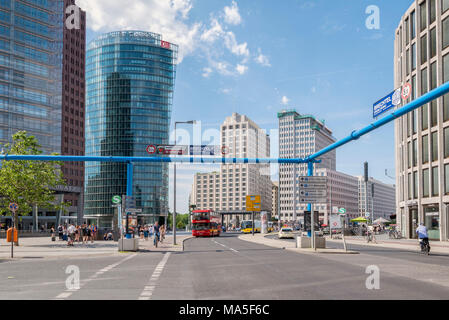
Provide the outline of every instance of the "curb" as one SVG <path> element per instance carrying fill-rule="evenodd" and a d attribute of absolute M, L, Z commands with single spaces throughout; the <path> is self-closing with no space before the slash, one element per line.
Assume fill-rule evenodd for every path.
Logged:
<path fill-rule="evenodd" d="M 186 241 L 195 238 L 192 236 L 190 236 L 188 237 L 184 239 L 183 238 L 182 245 L 182 252 L 184 252 L 184 244 Z"/>
<path fill-rule="evenodd" d="M 302 248 L 290 247 L 288 248 L 284 246 L 280 243 L 276 243 L 276 245 L 273 243 L 266 243 L 258 241 L 253 241 L 249 239 L 246 239 L 240 236 L 238 238 L 243 241 L 265 245 L 267 246 L 299 253 L 310 254 L 360 254 L 360 252 L 352 250 L 345 251 L 341 249 L 316 249 L 318 250 L 314 251 L 311 249 Z"/>

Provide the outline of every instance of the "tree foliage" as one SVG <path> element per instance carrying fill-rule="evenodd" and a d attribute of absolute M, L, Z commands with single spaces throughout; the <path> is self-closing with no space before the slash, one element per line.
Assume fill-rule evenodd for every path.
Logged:
<path fill-rule="evenodd" d="M 11 202 L 17 203 L 19 208 L 17 213 L 21 215 L 29 215 L 32 211 L 34 205 L 52 210 L 64 209 L 68 204 L 57 205 L 56 201 L 54 188 L 58 186 L 62 186 L 66 185 L 61 169 L 62 163 L 58 162 L 52 162 L 20 160 L 21 161 L 2 161 L 2 166 L 0 170 L 0 212 L 10 215 L 9 206 Z M 30 136 L 24 131 L 19 131 L 12 136 L 12 143 L 8 143 L 3 146 L 3 150 L 5 154 L 14 155 L 38 155 L 42 154 L 41 147 L 34 136 Z"/>

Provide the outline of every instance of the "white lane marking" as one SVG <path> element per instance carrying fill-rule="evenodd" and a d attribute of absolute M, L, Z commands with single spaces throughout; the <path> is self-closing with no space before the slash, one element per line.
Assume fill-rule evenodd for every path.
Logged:
<path fill-rule="evenodd" d="M 80 283 L 80 287 L 77 289 L 68 289 L 64 292 L 55 297 L 54 300 L 61 300 L 66 299 L 72 295 L 73 293 L 78 291 L 86 284 L 91 281 L 96 279 L 98 276 L 103 274 L 108 271 L 109 271 L 114 268 L 126 261 L 136 256 L 138 254 L 134 254 L 132 255 L 127 257 L 123 259 L 116 263 L 110 265 L 98 271 L 93 275 Z"/>
<path fill-rule="evenodd" d="M 230 250 L 234 252 L 238 253 L 238 251 L 232 248 L 225 245 L 214 240 L 212 240 L 213 242 Z"/>
<path fill-rule="evenodd" d="M 160 276 L 164 269 L 166 263 L 171 253 L 169 252 L 165 254 L 163 258 L 156 267 L 151 277 L 149 282 L 144 288 L 139 298 L 139 300 L 150 300 L 152 296 L 158 280 Z"/>

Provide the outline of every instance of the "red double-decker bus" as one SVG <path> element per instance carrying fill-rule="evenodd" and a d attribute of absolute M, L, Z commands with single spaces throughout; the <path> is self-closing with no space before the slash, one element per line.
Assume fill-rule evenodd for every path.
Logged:
<path fill-rule="evenodd" d="M 197 210 L 192 212 L 192 235 L 196 237 L 209 237 L 220 236 L 221 232 L 221 219 L 220 215 L 215 213 L 211 210 Z"/>

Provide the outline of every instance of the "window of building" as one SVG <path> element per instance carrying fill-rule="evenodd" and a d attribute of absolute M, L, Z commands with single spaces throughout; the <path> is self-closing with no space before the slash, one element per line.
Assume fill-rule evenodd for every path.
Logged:
<path fill-rule="evenodd" d="M 422 130 L 424 130 L 428 129 L 428 104 L 427 104 L 423 106 L 421 110 L 421 120 Z"/>
<path fill-rule="evenodd" d="M 432 170 L 432 196 L 438 196 L 439 194 L 438 174 L 438 167 L 433 167 Z"/>
<path fill-rule="evenodd" d="M 427 80 L 427 68 L 423 68 L 425 69 L 421 70 L 421 94 L 423 94 L 427 93 L 428 89 Z"/>
<path fill-rule="evenodd" d="M 433 132 L 431 136 L 432 150 L 432 162 L 438 160 L 438 139 L 437 132 Z"/>
<path fill-rule="evenodd" d="M 444 156 L 445 158 L 449 158 L 449 127 L 446 127 L 444 130 Z"/>
<path fill-rule="evenodd" d="M 427 17 L 426 2 L 423 2 L 420 6 L 420 19 L 421 17 L 420 26 L 420 31 L 422 31 L 426 28 L 427 24 Z"/>
<path fill-rule="evenodd" d="M 416 43 L 414 43 L 411 47 L 411 59 L 412 67 L 412 71 L 416 70 L 416 64 L 417 66 L 416 59 Z"/>
<path fill-rule="evenodd" d="M 423 197 L 429 197 L 430 193 L 430 188 L 429 184 L 430 178 L 429 173 L 429 169 L 424 169 L 423 172 L 423 184 L 422 182 L 423 188 Z"/>
<path fill-rule="evenodd" d="M 445 122 L 449 120 L 449 94 L 446 94 L 443 98 L 443 121 Z"/>
<path fill-rule="evenodd" d="M 445 183 L 444 181 L 445 189 L 445 194 L 448 195 L 449 193 L 449 164 L 446 164 L 445 167 L 445 177 L 444 175 Z"/>
<path fill-rule="evenodd" d="M 425 164 L 429 162 L 429 142 L 428 135 L 426 135 L 422 137 L 422 163 Z"/>
<path fill-rule="evenodd" d="M 449 0 L 442 0 L 442 11 L 443 13 L 449 9 Z"/>
<path fill-rule="evenodd" d="M 413 142 L 413 166 L 417 166 L 418 155 L 417 144 L 417 139 L 414 139 Z"/>
<path fill-rule="evenodd" d="M 411 144 L 409 141 L 407 144 L 408 150 L 407 148 L 408 152 L 408 168 L 410 169 L 412 166 L 412 153 Z"/>
<path fill-rule="evenodd" d="M 406 75 L 408 76 L 410 73 L 410 60 L 409 56 L 410 56 L 409 50 L 407 48 L 406 55 Z"/>
<path fill-rule="evenodd" d="M 418 118 L 417 113 L 419 112 L 415 109 L 412 113 L 411 116 L 412 114 L 412 130 L 413 134 L 416 134 L 417 132 L 418 122 Z"/>
<path fill-rule="evenodd" d="M 437 86 L 437 73 L 436 62 L 431 64 L 430 73 L 430 90 L 432 90 L 436 88 Z"/>
<path fill-rule="evenodd" d="M 432 58 L 436 56 L 436 28 L 433 28 L 430 32 L 430 58 Z"/>
<path fill-rule="evenodd" d="M 415 171 L 413 173 L 413 195 L 414 197 L 412 198 L 417 199 L 418 197 L 418 173 L 419 172 Z"/>
<path fill-rule="evenodd" d="M 427 35 L 424 35 L 421 39 L 421 64 L 423 64 L 427 62 Z"/>
<path fill-rule="evenodd" d="M 409 21 L 408 17 L 405 21 L 405 29 L 404 31 L 406 35 L 406 45 L 408 45 L 410 40 L 409 31 Z"/>
<path fill-rule="evenodd" d="M 429 20 L 429 25 L 433 23 L 436 19 L 436 0 L 430 0 L 429 3 L 429 16 L 430 22 Z"/>
<path fill-rule="evenodd" d="M 431 110 L 430 108 L 431 114 L 431 127 L 434 127 L 438 125 L 438 114 L 437 101 L 435 100 L 434 99 L 431 103 Z"/>

